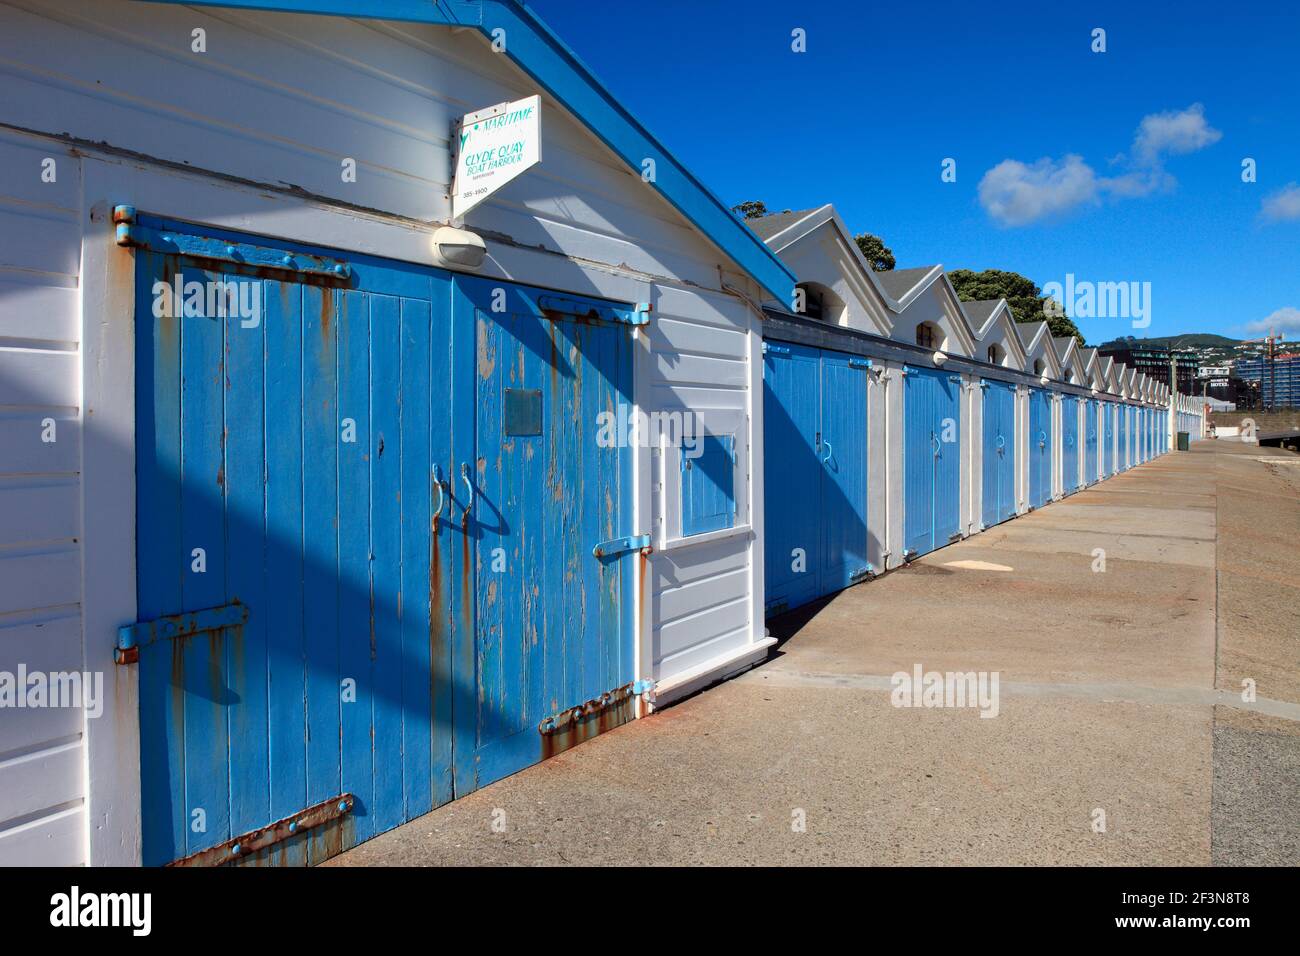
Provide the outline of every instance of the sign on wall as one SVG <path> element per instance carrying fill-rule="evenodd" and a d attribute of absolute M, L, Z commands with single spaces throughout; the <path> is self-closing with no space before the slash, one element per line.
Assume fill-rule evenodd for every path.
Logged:
<path fill-rule="evenodd" d="M 466 115 L 452 131 L 457 144 L 452 195 L 452 218 L 458 219 L 503 186 L 539 162 L 541 158 L 540 96 L 535 95 L 518 101 L 503 103 Z"/>

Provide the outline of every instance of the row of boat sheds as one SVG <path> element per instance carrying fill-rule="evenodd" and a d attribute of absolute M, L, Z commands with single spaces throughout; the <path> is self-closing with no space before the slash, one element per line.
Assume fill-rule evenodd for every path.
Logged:
<path fill-rule="evenodd" d="M 0 10 L 0 448 L 0 675 L 98 674 L 106 685 L 92 706 L 26 707 L 0 719 L 0 863 L 131 864 L 313 863 L 766 658 L 768 616 L 888 571 L 937 548 L 1070 495 L 1168 451 L 1176 432 L 1202 428 L 1194 402 L 997 302 L 960 302 L 941 266 L 873 273 L 831 206 L 743 222 L 607 89 L 528 4 L 515 0 L 13 0 Z"/>
<path fill-rule="evenodd" d="M 1168 451 L 1178 431 L 1201 433 L 1205 411 L 1192 397 L 1171 395 L 1167 385 L 1083 346 L 1075 336 L 1054 337 L 1046 320 L 1018 321 L 1005 300 L 961 301 L 941 265 L 875 272 L 867 264 L 832 205 L 751 219 L 750 226 L 795 272 L 803 313 L 764 306 L 764 541 L 767 614 L 790 609 L 1069 495 Z"/>

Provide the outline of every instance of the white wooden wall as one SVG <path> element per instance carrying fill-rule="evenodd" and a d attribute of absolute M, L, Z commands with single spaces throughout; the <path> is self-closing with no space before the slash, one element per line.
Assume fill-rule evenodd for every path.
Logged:
<path fill-rule="evenodd" d="M 132 559 L 131 521 L 106 521 L 97 475 L 112 471 L 82 457 L 78 427 L 83 387 L 92 383 L 101 416 L 117 422 L 115 456 L 130 455 L 130 362 L 121 333 L 129 305 L 127 254 L 107 242 L 106 208 L 114 202 L 134 202 L 142 211 L 410 261 L 431 261 L 429 226 L 449 218 L 449 122 L 465 112 L 539 92 L 526 76 L 475 33 L 432 26 L 102 0 L 0 0 L 0 434 L 0 669 L 17 660 L 79 670 L 89 648 L 99 666 L 134 587 L 104 588 L 104 570 Z M 761 467 L 761 407 L 751 400 L 762 373 L 757 319 L 722 283 L 756 298 L 759 291 L 702 235 L 562 107 L 544 95 L 543 162 L 467 215 L 465 225 L 489 237 L 489 257 L 481 273 L 581 293 L 652 302 L 656 312 L 640 353 L 636 399 L 645 411 L 688 408 L 702 413 L 709 427 L 738 435 L 737 479 L 738 529 L 699 541 L 675 543 L 679 501 L 657 483 L 650 454 L 637 456 L 637 521 L 665 547 L 652 557 L 637 675 L 679 687 L 733 670 L 763 654 L 761 517 L 753 508 Z M 30 713 L 0 722 L 0 863 L 131 861 L 139 846 L 114 815 L 132 812 L 132 728 L 92 722 L 90 738 L 106 742 L 83 753 L 86 729 L 79 713 Z M 78 139 L 96 184 L 83 197 L 77 162 L 61 144 L 57 185 L 41 185 L 38 164 L 54 140 Z M 59 442 L 45 448 L 26 444 L 34 419 L 56 418 Z M 120 686 L 118 718 L 133 717 L 135 702 L 129 684 Z M 206 53 L 191 51 L 191 30 L 206 30 Z M 95 273 L 83 303 L 77 265 Z M 119 516 L 133 507 L 133 491 L 118 492 Z M 343 180 L 343 160 L 356 160 L 356 183 Z M 299 199 L 264 187 L 289 187 L 312 195 Z M 82 495 L 97 506 L 82 523 Z M 80 336 L 100 344 L 78 352 Z"/>
<path fill-rule="evenodd" d="M 81 164 L 65 150 L 0 131 L 0 356 L 0 671 L 16 676 L 20 664 L 30 672 L 80 672 L 83 668 L 79 540 L 81 536 L 79 318 Z M 6 709 L 0 710 L 0 865 L 35 861 L 74 865 L 84 862 L 84 718 L 80 709 Z M 42 180 L 46 160 L 53 160 L 53 183 Z"/>
<path fill-rule="evenodd" d="M 681 533 L 681 449 L 669 447 L 655 457 L 651 475 L 654 554 L 651 561 L 654 601 L 651 674 L 660 684 L 661 702 L 693 688 L 696 676 L 715 673 L 754 647 L 756 631 L 761 630 L 762 606 L 754 600 L 753 568 L 762 561 L 753 526 L 756 511 L 748 468 L 755 393 L 761 397 L 761 356 L 758 318 L 747 305 L 734 298 L 658 285 L 655 316 L 647 330 L 649 357 L 647 373 L 639 376 L 638 402 L 650 410 L 689 412 L 699 417 L 708 433 L 735 436 L 737 457 L 735 527 L 684 538 Z M 754 471 L 761 473 L 761 458 L 754 458 Z"/>

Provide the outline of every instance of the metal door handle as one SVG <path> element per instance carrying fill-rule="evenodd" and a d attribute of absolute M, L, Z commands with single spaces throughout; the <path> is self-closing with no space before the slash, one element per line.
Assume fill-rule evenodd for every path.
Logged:
<path fill-rule="evenodd" d="M 468 500 L 462 514 L 462 524 L 473 506 L 475 498 L 475 491 L 474 486 L 471 480 L 468 463 L 462 462 L 461 471 L 461 476 L 468 492 Z"/>
<path fill-rule="evenodd" d="M 435 464 L 432 469 L 432 477 L 438 492 L 437 505 L 433 512 L 433 517 L 435 520 L 441 517 L 443 511 L 446 503 L 447 496 L 445 483 L 442 478 L 441 473 L 440 466 Z"/>
<path fill-rule="evenodd" d="M 827 451 L 825 456 L 822 460 L 823 463 L 828 463 L 833 455 L 833 449 L 830 442 L 824 440 L 823 443 L 826 447 Z"/>

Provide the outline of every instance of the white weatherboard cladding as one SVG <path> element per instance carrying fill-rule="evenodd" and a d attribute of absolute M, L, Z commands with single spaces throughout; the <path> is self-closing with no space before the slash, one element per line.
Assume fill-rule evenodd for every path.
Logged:
<path fill-rule="evenodd" d="M 4 124 L 63 134 L 257 182 L 294 187 L 350 204 L 427 222 L 450 220 L 450 124 L 472 110 L 538 93 L 523 74 L 479 36 L 438 26 L 104 0 L 7 0 L 0 2 L 0 59 L 6 63 Z M 543 163 L 506 186 L 466 217 L 466 227 L 502 233 L 521 243 L 716 288 L 720 254 L 627 165 L 615 157 L 560 106 L 543 94 Z M 207 30 L 207 53 L 190 52 L 190 32 L 197 27 Z M 356 182 L 343 182 L 343 160 L 356 160 Z"/>
<path fill-rule="evenodd" d="M 82 671 L 81 576 L 78 540 L 81 536 L 80 361 L 80 162 L 64 148 L 0 131 L 0 362 L 0 672 L 15 676 L 22 665 L 31 673 Z M 0 709 L 0 865 L 38 861 L 74 865 L 85 861 L 83 714 L 78 708 Z M 52 168 L 53 182 L 43 181 L 42 173 Z"/>
<path fill-rule="evenodd" d="M 6 451 L 0 489 L 0 622 L 0 652 L 51 669 L 95 668 L 105 672 L 106 716 L 86 722 L 79 712 L 29 712 L 0 726 L 0 863 L 131 863 L 139 860 L 139 772 L 134 672 L 110 661 L 115 626 L 134 619 L 134 373 L 130 322 L 134 299 L 132 256 L 112 243 L 108 210 L 117 203 L 191 222 L 407 261 L 430 263 L 432 225 L 450 219 L 450 122 L 474 109 L 540 92 L 477 34 L 427 26 L 102 0 L 0 0 L 0 54 L 5 73 L 0 107 L 0 425 Z M 762 461 L 752 437 L 761 428 L 759 320 L 722 282 L 756 298 L 759 291 L 681 216 L 560 106 L 544 95 L 543 161 L 469 212 L 464 225 L 487 236 L 489 253 L 480 274 L 653 307 L 652 324 L 639 332 L 635 401 L 644 412 L 691 410 L 712 429 L 737 435 L 737 528 L 682 543 L 659 528 L 680 528 L 679 503 L 659 482 L 650 451 L 638 451 L 634 485 L 638 528 L 668 545 L 650 557 L 640 619 L 637 676 L 659 680 L 669 696 L 740 667 L 763 653 L 760 516 L 752 513 Z M 9 454 L 10 435 L 25 435 L 29 412 L 58 420 L 58 446 Z M 39 159 L 60 155 L 58 186 L 40 186 Z M 207 53 L 190 52 L 190 30 L 207 30 Z M 343 182 L 342 161 L 356 159 L 357 182 Z M 256 185 L 305 189 L 313 198 Z M 83 403 L 94 429 L 79 428 Z M 64 137 L 83 143 L 72 157 Z"/>

